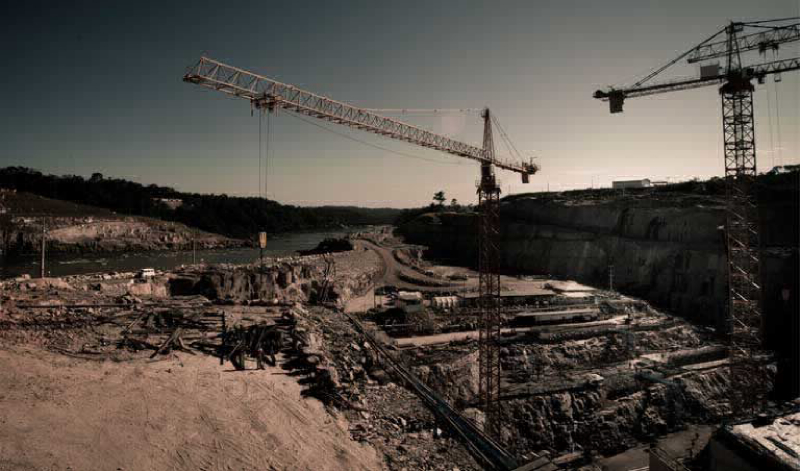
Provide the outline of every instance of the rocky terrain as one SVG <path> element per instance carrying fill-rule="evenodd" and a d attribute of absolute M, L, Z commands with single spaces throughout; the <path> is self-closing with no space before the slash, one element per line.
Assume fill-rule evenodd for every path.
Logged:
<path fill-rule="evenodd" d="M 158 272 L 154 278 L 139 279 L 132 272 L 37 279 L 25 277 L 3 281 L 0 302 L 0 397 L 0 423 L 10 424 L 0 432 L 0 469 L 43 469 L 61 465 L 93 470 L 105 465 L 127 469 L 338 469 L 476 470 L 480 469 L 461 445 L 440 428 L 434 416 L 411 391 L 396 383 L 373 351 L 338 310 L 348 300 L 364 293 L 380 270 L 378 254 L 359 247 L 350 252 L 268 260 L 263 269 L 256 265 L 228 266 L 191 266 L 177 272 Z M 250 359 L 242 373 L 216 358 L 224 329 L 257 324 L 291 326 L 275 367 L 258 372 Z M 63 423 L 70 423 L 70 435 L 52 433 Z"/>
<path fill-rule="evenodd" d="M 366 239 L 353 238 L 353 251 L 267 260 L 265 265 L 195 265 L 143 279 L 130 272 L 36 279 L 21 277 L 0 282 L 0 364 L 3 368 L 0 396 L 13 399 L 0 403 L 0 422 L 12 424 L 0 441 L 0 467 L 47 468 L 60 461 L 82 469 L 108 462 L 126 469 L 215 469 L 234 468 L 285 469 L 297 463 L 303 469 L 369 469 L 461 471 L 482 469 L 459 436 L 435 414 L 393 365 L 401 364 L 466 418 L 481 424 L 476 336 L 461 335 L 475 326 L 475 310 L 428 310 L 422 318 L 407 317 L 409 323 L 425 322 L 427 329 L 406 329 L 406 339 L 382 330 L 376 305 L 373 288 L 406 273 L 429 298 L 440 289 L 470 291 L 475 272 L 457 269 L 464 279 L 449 280 L 455 268 L 432 265 L 386 233 Z M 500 442 L 521 464 L 540 459 L 570 469 L 598 470 L 598 461 L 676 433 L 713 425 L 734 415 L 753 413 L 737 403 L 736 390 L 762 399 L 774 381 L 774 368 L 766 358 L 732 372 L 726 349 L 705 329 L 613 292 L 585 287 L 577 299 L 545 289 L 560 284 L 541 279 L 503 277 L 503 284 L 526 290 L 541 301 L 530 301 L 523 309 L 545 311 L 593 306 L 600 314 L 596 321 L 570 319 L 564 324 L 506 328 L 501 349 L 502 382 Z M 259 371 L 253 358 L 244 359 L 244 370 L 232 367 L 224 348 L 229 331 L 263 325 L 283 332 L 276 362 Z M 54 426 L 80 418 L 70 439 L 50 433 Z M 69 450 L 99 441 L 95 429 L 109 433 L 91 453 L 76 455 Z M 26 453 L 25 442 L 51 442 L 50 452 Z M 124 426 L 112 429 L 102 424 L 128 416 Z M 509 306 L 508 325 L 519 310 Z M 449 287 L 428 287 L 430 279 Z M 84 386 L 97 383 L 99 392 Z M 122 441 L 127 449 L 114 452 Z M 322 452 L 335 459 L 320 460 Z"/>
<path fill-rule="evenodd" d="M 0 250 L 6 254 L 37 253 L 40 249 L 43 225 L 46 229 L 47 250 L 54 253 L 106 253 L 172 250 L 206 249 L 243 246 L 246 242 L 193 229 L 182 224 L 149 218 L 124 216 L 99 208 L 60 201 L 8 190 L 0 190 Z"/>
<path fill-rule="evenodd" d="M 736 413 L 734 389 L 739 388 L 764 396 L 774 382 L 774 367 L 749 367 L 745 383 L 733 381 L 742 371 L 732 372 L 726 363 L 727 351 L 696 328 L 684 322 L 669 321 L 655 312 L 637 319 L 642 324 L 629 333 L 599 334 L 583 339 L 546 343 L 525 337 L 507 342 L 502 352 L 504 379 L 502 434 L 504 443 L 520 457 L 529 453 L 559 455 L 577 452 L 589 460 L 596 456 L 610 456 L 665 435 L 701 424 L 714 424 Z M 478 376 L 477 350 L 475 344 L 465 343 L 416 349 L 404 352 L 418 376 L 438 391 L 468 416 L 482 421 L 482 414 L 477 410 Z M 700 365 L 696 368 L 682 368 L 687 364 Z"/>
<path fill-rule="evenodd" d="M 542 274 L 572 279 L 598 286 L 607 286 L 609 282 L 609 267 L 613 266 L 613 288 L 645 299 L 663 308 L 705 324 L 720 327 L 727 294 L 727 268 L 723 234 L 724 220 L 724 200 L 719 191 L 720 182 L 707 182 L 662 189 L 630 191 L 624 194 L 607 190 L 515 195 L 501 202 L 501 223 L 502 265 L 507 271 L 528 274 Z M 797 222 L 786 216 L 798 213 L 798 190 L 791 174 L 764 178 L 760 193 L 760 224 L 764 250 L 762 272 L 765 288 L 765 312 L 780 309 L 780 291 L 796 272 L 798 231 Z M 475 215 L 444 212 L 424 215 L 398 228 L 409 242 L 429 246 L 431 255 L 458 264 L 474 266 L 476 250 Z M 774 318 L 768 320 L 768 336 L 773 337 L 782 331 L 782 324 Z"/>

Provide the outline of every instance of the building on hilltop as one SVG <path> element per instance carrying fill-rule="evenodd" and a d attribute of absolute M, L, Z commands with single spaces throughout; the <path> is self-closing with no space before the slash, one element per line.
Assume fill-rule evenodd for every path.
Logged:
<path fill-rule="evenodd" d="M 800 172 L 800 165 L 783 165 L 781 166 L 775 166 L 770 170 L 766 172 L 766 174 L 773 175 L 794 172 Z"/>
<path fill-rule="evenodd" d="M 183 205 L 183 200 L 176 198 L 153 198 L 154 201 L 162 204 L 169 208 L 169 209 L 174 210 Z"/>
<path fill-rule="evenodd" d="M 612 189 L 642 188 L 648 188 L 653 186 L 651 180 L 647 179 L 641 179 L 637 180 L 630 180 L 612 181 Z"/>

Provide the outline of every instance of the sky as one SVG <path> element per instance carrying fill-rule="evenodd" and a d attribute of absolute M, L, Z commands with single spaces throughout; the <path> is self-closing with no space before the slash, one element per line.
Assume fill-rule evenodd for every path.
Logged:
<path fill-rule="evenodd" d="M 723 174 L 720 98 L 714 87 L 627 100 L 624 114 L 609 115 L 607 104 L 591 98 L 596 88 L 631 83 L 704 39 L 731 20 L 756 20 L 800 16 L 800 0 L 746 0 L 466 1 L 384 1 L 112 2 L 5 2 L 0 8 L 0 50 L 4 73 L 0 74 L 0 166 L 19 165 L 54 174 L 103 175 L 173 187 L 182 191 L 246 196 L 265 195 L 285 204 L 410 207 L 427 204 L 439 189 L 464 204 L 474 202 L 477 163 L 349 128 L 281 111 L 269 118 L 272 133 L 267 146 L 265 118 L 252 115 L 249 102 L 180 81 L 185 71 L 202 55 L 359 107 L 383 109 L 471 109 L 467 112 L 388 115 L 474 145 L 481 145 L 482 125 L 477 109 L 488 106 L 522 154 L 535 157 L 542 170 L 525 186 L 515 173 L 499 171 L 503 194 L 607 186 L 615 179 L 638 178 L 677 181 Z M 756 87 L 755 98 L 759 170 L 800 161 L 800 71 Z M 697 66 L 681 64 L 665 78 L 697 74 Z M 800 57 L 798 43 L 781 49 L 781 57 Z M 496 132 L 494 139 L 500 155 L 508 154 Z"/>

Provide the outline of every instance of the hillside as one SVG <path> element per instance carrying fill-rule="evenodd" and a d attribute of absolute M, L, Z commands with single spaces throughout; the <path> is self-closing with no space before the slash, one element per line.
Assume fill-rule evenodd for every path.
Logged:
<path fill-rule="evenodd" d="M 218 248 L 244 245 L 245 241 L 233 239 L 189 228 L 183 224 L 142 217 L 123 216 L 106 209 L 46 198 L 32 194 L 0 189 L 0 250 L 7 254 L 21 254 L 39 251 L 43 224 L 47 227 L 48 247 L 51 252 L 107 252 L 182 249 L 190 248 L 193 242 L 197 248 Z"/>
<path fill-rule="evenodd" d="M 251 239 L 260 231 L 275 233 L 346 226 L 391 224 L 402 210 L 388 208 L 363 208 L 347 206 L 300 207 L 282 204 L 262 198 L 184 193 L 171 188 L 154 185 L 145 185 L 121 179 L 109 179 L 98 173 L 87 179 L 72 175 L 64 176 L 46 175 L 38 171 L 22 167 L 7 167 L 0 170 L 0 188 L 12 189 L 45 197 L 93 206 L 132 216 L 144 216 L 181 223 L 210 232 L 241 239 Z"/>

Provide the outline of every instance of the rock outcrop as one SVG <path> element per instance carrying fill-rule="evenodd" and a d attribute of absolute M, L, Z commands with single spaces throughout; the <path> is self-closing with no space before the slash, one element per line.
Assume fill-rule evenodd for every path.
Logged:
<path fill-rule="evenodd" d="M 134 217 L 121 217 L 117 219 L 100 219 L 92 217 L 51 217 L 44 221 L 47 228 L 47 250 L 52 253 L 103 253 L 169 250 L 191 250 L 193 245 L 197 250 L 204 249 L 239 247 L 245 245 L 245 241 L 233 239 L 192 229 L 182 224 L 153 219 Z M 5 253 L 34 253 L 40 251 L 42 232 L 42 218 L 34 217 L 15 217 L 0 224 L 0 250 Z"/>
<path fill-rule="evenodd" d="M 727 268 L 723 227 L 725 223 L 724 200 L 718 196 L 646 193 L 624 196 L 607 192 L 599 195 L 577 193 L 568 195 L 541 194 L 516 197 L 502 202 L 500 235 L 503 270 L 520 273 L 538 273 L 572 279 L 602 287 L 609 286 L 609 267 L 613 265 L 614 289 L 642 298 L 671 311 L 707 324 L 721 326 L 727 298 Z M 763 246 L 768 249 L 762 256 L 766 310 L 779 299 L 782 285 L 791 269 L 791 251 L 783 249 L 798 244 L 797 227 L 788 216 L 797 213 L 796 191 L 781 188 L 763 197 L 760 212 Z M 428 246 L 432 255 L 455 263 L 474 265 L 477 252 L 476 218 L 474 214 L 437 213 L 424 215 L 398 228 L 408 242 Z M 780 327 L 773 324 L 772 331 L 779 331 Z"/>

